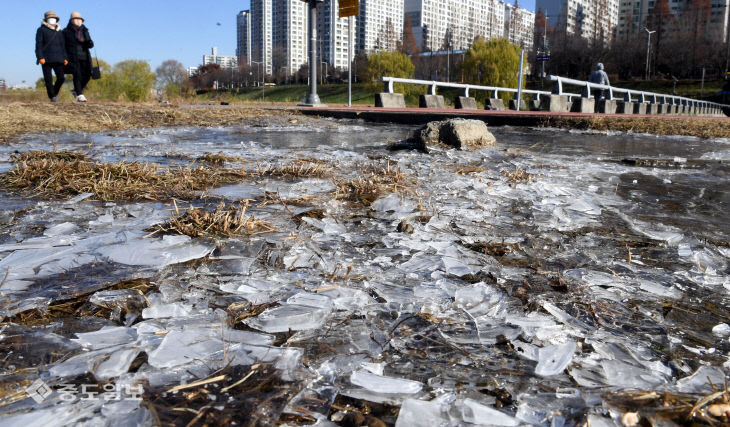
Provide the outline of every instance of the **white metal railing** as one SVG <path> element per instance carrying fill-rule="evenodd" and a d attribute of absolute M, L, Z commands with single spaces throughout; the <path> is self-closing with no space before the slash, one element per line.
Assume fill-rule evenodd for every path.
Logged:
<path fill-rule="evenodd" d="M 622 100 L 626 102 L 634 102 L 634 95 L 636 98 L 636 102 L 642 103 L 676 105 L 680 105 L 692 107 L 712 108 L 721 109 L 727 105 L 672 95 L 621 88 L 578 80 L 557 76 L 550 75 L 545 78 L 553 83 L 553 88 L 552 93 L 558 95 L 574 95 L 572 94 L 563 93 L 563 84 L 583 87 L 581 97 L 589 98 L 592 97 L 591 93 L 592 89 L 599 89 L 608 91 L 607 100 L 620 99 L 615 96 L 616 93 L 623 94 Z"/>
<path fill-rule="evenodd" d="M 623 94 L 622 100 L 626 102 L 633 102 L 672 105 L 680 105 L 688 107 L 721 109 L 730 106 L 716 103 L 672 95 L 621 88 L 562 77 L 549 75 L 545 79 L 554 83 L 552 91 L 546 91 L 523 89 L 521 93 L 532 94 L 539 101 L 540 96 L 559 95 L 568 96 L 571 101 L 576 97 L 592 98 L 591 89 L 601 89 L 609 92 L 605 99 L 613 100 L 618 99 L 615 94 Z M 463 90 L 463 96 L 469 97 L 470 91 L 486 91 L 490 93 L 490 98 L 498 98 L 500 92 L 512 93 L 517 99 L 518 89 L 502 87 L 432 81 L 391 77 L 382 77 L 385 92 L 394 94 L 394 83 L 422 85 L 428 86 L 429 95 L 435 95 L 438 87 L 458 88 Z M 581 94 L 563 92 L 563 84 L 583 87 Z"/>
<path fill-rule="evenodd" d="M 490 98 L 498 98 L 500 92 L 512 93 L 516 96 L 519 91 L 515 88 L 509 88 L 493 86 L 487 86 L 468 84 L 452 83 L 433 81 L 412 79 L 389 77 L 382 77 L 382 82 L 384 82 L 384 90 L 388 93 L 394 93 L 394 83 L 402 83 L 429 86 L 429 95 L 436 95 L 436 87 L 446 87 L 463 89 L 463 96 L 469 97 L 470 91 L 485 91 L 490 92 Z M 522 93 L 535 95 L 537 100 L 541 95 L 546 96 L 552 95 L 550 91 L 544 91 L 523 89 Z M 565 93 L 563 94 L 572 97 L 579 97 L 582 95 Z"/>

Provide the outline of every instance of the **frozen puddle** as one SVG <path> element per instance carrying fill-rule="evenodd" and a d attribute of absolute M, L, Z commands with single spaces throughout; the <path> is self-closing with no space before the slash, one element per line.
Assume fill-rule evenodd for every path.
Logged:
<path fill-rule="evenodd" d="M 241 414 L 260 423 L 344 424 L 351 416 L 340 409 L 357 401 L 400 409 L 371 415 L 390 425 L 620 425 L 623 412 L 608 401 L 607 395 L 637 390 L 705 395 L 726 381 L 729 354 L 730 216 L 727 205 L 727 151 L 723 142 L 649 136 L 572 133 L 550 130 L 497 128 L 498 147 L 472 152 L 435 150 L 430 154 L 386 151 L 386 140 L 400 138 L 409 130 L 398 126 L 305 119 L 300 122 L 210 129 L 154 129 L 98 135 L 59 134 L 52 140 L 59 149 L 80 150 L 97 159 L 144 160 L 183 165 L 210 151 L 239 159 L 225 166 L 248 169 L 306 158 L 332 167 L 332 176 L 248 180 L 208 191 L 207 197 L 250 202 L 248 213 L 273 225 L 274 232 L 227 238 L 148 235 L 145 229 L 169 219 L 175 207 L 162 203 L 103 203 L 84 193 L 68 201 L 39 201 L 3 194 L 0 203 L 1 324 L 0 340 L 5 356 L 0 367 L 1 425 L 72 424 L 137 425 L 198 419 L 214 424 Z M 18 144 L 0 147 L 3 171 Z M 24 149 L 52 149 L 45 140 L 28 139 Z M 381 178 L 387 189 L 378 195 L 367 188 Z M 81 386 L 99 388 L 93 398 L 83 395 Z"/>

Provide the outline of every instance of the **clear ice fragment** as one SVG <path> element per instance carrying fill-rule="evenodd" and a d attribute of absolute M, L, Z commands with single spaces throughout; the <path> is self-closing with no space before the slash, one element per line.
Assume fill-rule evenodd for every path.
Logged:
<path fill-rule="evenodd" d="M 365 370 L 357 370 L 352 373 L 350 377 L 351 383 L 375 392 L 387 394 L 414 394 L 420 392 L 423 386 L 420 382 L 404 379 L 381 376 Z"/>
<path fill-rule="evenodd" d="M 575 342 L 571 341 L 570 343 L 545 347 L 538 349 L 538 363 L 535 369 L 535 374 L 542 376 L 551 376 L 560 374 L 570 363 L 577 346 Z"/>
<path fill-rule="evenodd" d="M 474 424 L 481 425 L 508 426 L 517 426 L 520 424 L 519 420 L 500 411 L 482 404 L 472 399 L 466 398 L 463 403 L 462 416 L 464 421 Z"/>

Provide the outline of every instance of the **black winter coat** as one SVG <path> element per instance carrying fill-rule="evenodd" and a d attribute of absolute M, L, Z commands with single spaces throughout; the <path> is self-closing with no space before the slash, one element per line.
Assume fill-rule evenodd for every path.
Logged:
<path fill-rule="evenodd" d="M 66 44 L 64 35 L 59 26 L 59 32 L 50 28 L 44 23 L 38 29 L 36 35 L 36 42 L 35 51 L 37 60 L 45 59 L 47 63 L 63 63 L 63 61 L 69 59 L 65 46 Z"/>
<path fill-rule="evenodd" d="M 65 42 L 65 47 L 69 57 L 69 62 L 72 64 L 77 64 L 82 59 L 88 60 L 91 67 L 91 58 L 90 49 L 94 47 L 94 44 L 89 34 L 88 28 L 82 24 L 79 28 L 84 41 L 79 43 L 76 30 L 70 22 L 67 27 L 63 31 Z M 83 58 L 79 58 L 79 52 L 84 52 Z"/>

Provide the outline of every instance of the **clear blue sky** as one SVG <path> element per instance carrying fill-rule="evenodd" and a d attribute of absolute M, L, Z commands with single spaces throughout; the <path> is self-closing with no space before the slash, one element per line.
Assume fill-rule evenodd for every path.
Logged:
<path fill-rule="evenodd" d="M 236 47 L 235 17 L 238 12 L 249 8 L 249 0 L 54 0 L 0 0 L 0 8 L 4 22 L 0 29 L 0 37 L 3 47 L 0 57 L 0 78 L 5 78 L 9 84 L 18 84 L 25 80 L 27 84 L 33 84 L 42 74 L 39 66 L 35 64 L 35 33 L 46 10 L 53 10 L 58 14 L 64 28 L 72 11 L 80 11 L 96 45 L 98 57 L 112 64 L 127 59 L 143 59 L 149 62 L 153 70 L 164 60 L 176 59 L 186 67 L 199 65 L 202 61 L 202 55 L 209 53 L 212 46 L 217 46 L 220 55 L 234 55 Z M 535 0 L 519 1 L 521 7 L 534 11 Z"/>

